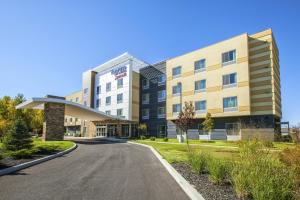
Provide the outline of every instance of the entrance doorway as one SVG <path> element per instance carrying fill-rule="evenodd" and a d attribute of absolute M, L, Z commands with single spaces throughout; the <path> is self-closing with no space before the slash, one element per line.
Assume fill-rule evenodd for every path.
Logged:
<path fill-rule="evenodd" d="M 99 137 L 106 137 L 107 136 L 106 127 L 107 126 L 96 126 L 96 136 Z"/>

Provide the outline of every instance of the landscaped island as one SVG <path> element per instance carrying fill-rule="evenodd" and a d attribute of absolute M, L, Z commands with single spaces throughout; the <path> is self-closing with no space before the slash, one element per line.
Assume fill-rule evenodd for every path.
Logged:
<path fill-rule="evenodd" d="M 265 199 L 272 200 L 299 199 L 300 164 L 300 147 L 292 143 L 254 141 L 241 141 L 237 142 L 217 141 L 189 140 L 189 145 L 180 143 L 175 139 L 162 139 L 152 138 L 148 139 L 142 138 L 133 142 L 135 142 L 149 145 L 153 147 L 187 180 L 201 193 L 206 200 L 215 199 L 256 199 L 261 200 Z"/>

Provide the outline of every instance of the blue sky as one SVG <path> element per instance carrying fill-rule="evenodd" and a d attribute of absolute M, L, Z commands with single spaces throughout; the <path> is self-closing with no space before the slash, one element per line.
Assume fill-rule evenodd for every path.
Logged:
<path fill-rule="evenodd" d="M 250 34 L 269 28 L 273 29 L 280 53 L 282 96 L 283 120 L 288 120 L 293 124 L 300 122 L 300 85 L 298 81 L 300 77 L 299 51 L 300 43 L 299 35 L 300 29 L 300 2 L 295 0 L 251 1 L 184 1 L 169 0 L 161 1 L 115 1 L 111 0 L 103 1 L 73 1 L 61 0 L 27 1 L 0 0 L 0 97 L 5 95 L 14 96 L 18 93 L 23 93 L 27 98 L 35 96 L 42 96 L 46 94 L 65 95 L 73 91 L 79 90 L 81 86 L 81 72 L 96 66 L 107 60 L 127 51 L 137 57 L 151 63 L 179 55 L 246 32 Z"/>

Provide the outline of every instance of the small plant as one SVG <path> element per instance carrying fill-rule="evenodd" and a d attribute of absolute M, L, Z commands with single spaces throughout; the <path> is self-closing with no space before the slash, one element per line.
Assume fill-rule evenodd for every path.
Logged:
<path fill-rule="evenodd" d="M 264 147 L 269 148 L 274 148 L 274 145 L 272 141 L 263 141 L 262 143 Z"/>
<path fill-rule="evenodd" d="M 208 164 L 212 158 L 210 154 L 206 152 L 200 152 L 198 153 L 194 152 L 190 152 L 188 155 L 188 159 L 189 163 L 191 166 L 193 171 L 200 174 L 205 173 L 208 171 Z"/>
<path fill-rule="evenodd" d="M 217 141 L 211 140 L 200 140 L 201 143 L 215 143 Z"/>
<path fill-rule="evenodd" d="M 230 163 L 227 161 L 215 158 L 213 159 L 211 159 L 208 165 L 209 176 L 209 180 L 213 182 L 213 183 L 220 184 L 224 183 L 228 180 L 230 171 L 231 170 Z"/>
<path fill-rule="evenodd" d="M 297 181 L 300 185 L 300 146 L 296 146 L 295 148 L 287 148 L 282 151 L 279 155 L 279 157 L 280 161 L 284 163 L 286 166 L 291 167 L 295 169 L 295 172 L 297 176 Z"/>
<path fill-rule="evenodd" d="M 140 137 L 141 140 L 145 140 L 146 138 L 146 136 L 142 135 Z"/>
<path fill-rule="evenodd" d="M 22 150 L 10 151 L 9 151 L 5 154 L 8 154 L 6 155 L 15 159 L 19 159 L 30 158 L 33 156 L 31 155 L 35 153 L 34 150 L 24 149 L 20 149 Z"/>
<path fill-rule="evenodd" d="M 151 141 L 155 141 L 156 138 L 152 136 L 151 138 L 150 136 L 150 139 Z"/>
<path fill-rule="evenodd" d="M 163 140 L 164 142 L 168 142 L 168 138 L 166 137 L 164 137 Z"/>

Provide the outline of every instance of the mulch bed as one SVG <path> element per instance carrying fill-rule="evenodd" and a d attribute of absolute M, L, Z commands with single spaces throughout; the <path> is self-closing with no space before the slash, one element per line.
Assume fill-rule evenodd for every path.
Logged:
<path fill-rule="evenodd" d="M 40 158 L 45 157 L 43 156 L 48 156 L 46 155 L 35 155 L 30 158 L 22 159 L 15 159 L 7 157 L 1 160 L 0 161 L 0 170 L 3 169 L 14 166 L 15 165 L 21 164 L 27 162 Z"/>
<path fill-rule="evenodd" d="M 208 174 L 198 174 L 193 172 L 188 164 L 184 163 L 175 163 L 171 165 L 189 182 L 189 183 L 194 186 L 197 191 L 207 200 L 238 200 L 238 199 L 231 185 L 230 184 L 218 185 L 211 183 L 208 178 Z"/>

